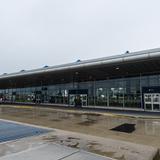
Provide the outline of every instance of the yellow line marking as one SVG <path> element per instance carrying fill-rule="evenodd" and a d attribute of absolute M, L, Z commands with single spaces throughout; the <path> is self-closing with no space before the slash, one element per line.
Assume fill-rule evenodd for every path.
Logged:
<path fill-rule="evenodd" d="M 31 106 L 13 106 L 14 108 L 21 109 L 33 109 L 33 107 Z"/>

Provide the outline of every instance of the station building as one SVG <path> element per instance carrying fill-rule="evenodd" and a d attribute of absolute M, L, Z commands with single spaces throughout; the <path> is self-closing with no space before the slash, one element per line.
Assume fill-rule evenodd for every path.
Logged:
<path fill-rule="evenodd" d="M 114 56 L 82 61 L 78 60 L 77 62 L 62 65 L 52 66 L 46 66 L 42 68 L 28 71 L 23 70 L 19 72 L 10 74 L 4 74 L 0 76 L 0 98 L 3 103 L 37 103 L 54 105 L 75 106 L 77 96 L 81 101 L 81 106 L 86 107 L 116 108 L 124 110 L 129 109 L 147 111 L 160 111 L 160 49 L 151 49 L 153 50 L 148 50 L 130 53 L 126 52 L 125 54 Z"/>

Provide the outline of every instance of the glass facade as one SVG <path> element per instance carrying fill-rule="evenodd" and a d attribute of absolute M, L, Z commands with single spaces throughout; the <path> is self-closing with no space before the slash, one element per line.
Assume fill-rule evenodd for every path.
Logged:
<path fill-rule="evenodd" d="M 129 78 L 111 79 L 100 81 L 95 81 L 75 83 L 62 84 L 52 85 L 43 86 L 43 85 L 36 87 L 21 88 L 7 89 L 0 89 L 0 98 L 7 102 L 20 102 L 43 103 L 60 104 L 64 104 L 68 105 L 69 103 L 69 90 L 74 90 L 72 89 L 81 90 L 88 90 L 87 97 L 87 105 L 92 106 L 114 107 L 137 108 L 143 108 L 143 96 L 142 89 L 143 87 L 147 87 L 160 86 L 160 75 L 154 75 L 150 76 L 142 76 Z"/>

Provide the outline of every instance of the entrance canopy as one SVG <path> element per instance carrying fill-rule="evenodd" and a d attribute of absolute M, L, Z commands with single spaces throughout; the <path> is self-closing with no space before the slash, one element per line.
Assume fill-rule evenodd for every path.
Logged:
<path fill-rule="evenodd" d="M 129 53 L 124 54 L 116 56 L 102 58 L 85 61 L 80 61 L 73 63 L 62 65 L 55 66 L 51 67 L 47 67 L 39 69 L 26 71 L 23 70 L 20 72 L 9 74 L 4 74 L 0 76 L 0 89 L 11 88 L 17 88 L 35 86 L 53 84 L 80 82 L 99 80 L 102 80 L 125 77 L 132 77 L 141 75 L 141 76 L 145 75 L 160 74 L 160 49 L 154 49 L 152 50 L 148 50 L 139 52 Z"/>

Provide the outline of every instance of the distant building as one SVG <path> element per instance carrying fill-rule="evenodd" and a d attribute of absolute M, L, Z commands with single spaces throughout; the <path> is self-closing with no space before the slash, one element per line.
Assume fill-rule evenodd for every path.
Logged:
<path fill-rule="evenodd" d="M 21 102 L 26 103 L 32 103 L 57 104 L 74 106 L 77 101 L 82 107 L 90 106 L 91 107 L 115 108 L 143 110 L 148 111 L 160 111 L 160 49 L 152 49 L 143 51 L 126 54 L 90 60 L 82 61 L 79 60 L 75 63 L 71 63 L 63 65 L 59 65 L 51 67 L 49 66 L 38 69 L 28 71 L 24 70 L 21 72 L 9 74 L 4 74 L 0 76 L 0 97 L 3 101 L 17 103 Z"/>

